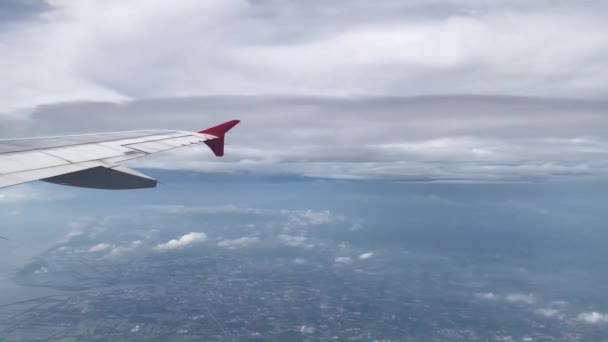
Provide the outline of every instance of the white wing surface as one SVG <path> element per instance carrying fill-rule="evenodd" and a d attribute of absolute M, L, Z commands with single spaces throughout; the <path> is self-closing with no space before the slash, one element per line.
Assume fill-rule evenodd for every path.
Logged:
<path fill-rule="evenodd" d="M 26 139 L 0 140 L 0 188 L 37 180 L 66 185 L 102 189 L 134 189 L 156 187 L 157 181 L 136 171 L 120 166 L 121 162 L 188 145 L 203 143 L 207 144 L 216 156 L 224 156 L 224 137 L 226 132 L 239 123 L 237 119 L 195 133 L 182 131 L 160 130 L 135 131 Z"/>

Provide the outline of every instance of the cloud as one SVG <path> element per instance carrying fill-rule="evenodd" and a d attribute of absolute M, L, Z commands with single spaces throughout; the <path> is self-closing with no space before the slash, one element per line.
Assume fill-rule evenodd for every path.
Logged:
<path fill-rule="evenodd" d="M 339 220 L 343 220 L 344 218 L 338 215 L 334 215 L 331 211 L 327 210 L 281 210 L 281 214 L 289 218 L 288 226 L 295 228 L 304 228 L 326 224 L 334 222 Z"/>
<path fill-rule="evenodd" d="M 13 99 L 7 105 L 14 108 L 38 103 L 84 99 L 118 101 L 130 98 L 134 94 L 163 93 L 167 91 L 141 88 L 142 83 L 129 81 L 119 74 L 130 68 L 142 71 L 157 67 L 168 50 L 162 52 L 154 48 L 155 41 L 176 42 L 186 38 L 185 34 L 190 33 L 188 40 L 199 34 L 206 37 L 209 49 L 217 38 L 204 33 L 216 23 L 238 9 L 241 0 L 215 1 L 185 1 L 169 6 L 163 1 L 149 1 L 142 7 L 135 1 L 112 3 L 97 1 L 78 3 L 60 0 L 49 2 L 51 8 L 41 20 L 32 20 L 3 33 L 0 37 L 6 52 L 4 60 L 7 64 L 3 73 L 7 77 L 0 90 L 9 91 L 9 85 L 21 75 L 21 80 L 11 92 L 1 96 L 2 100 Z M 167 70 L 166 76 L 175 81 L 170 75 L 178 71 L 186 64 L 195 61 L 184 54 L 175 58 L 169 65 L 180 65 L 179 69 Z M 201 65 L 207 65 L 204 69 L 210 69 L 209 63 L 217 59 L 217 55 L 206 60 L 200 49 L 190 48 L 190 56 L 201 56 Z M 113 60 L 114 67 L 94 66 L 104 59 Z M 166 24 L 178 20 L 182 23 L 179 29 L 168 29 Z M 136 57 L 137 51 L 148 50 L 147 58 Z M 206 20 L 200 20 L 200 13 L 205 13 Z M 130 17 L 139 17 L 138 21 L 126 20 Z M 43 31 L 47 39 L 38 38 Z M 31 49 L 37 53 L 26 53 L 27 49 Z M 188 90 L 183 88 L 173 94 Z M 80 45 L 78 49 L 72 48 L 76 44 Z M 114 55 L 118 50 L 121 57 Z M 28 64 L 35 67 L 27 69 Z"/>
<path fill-rule="evenodd" d="M 222 240 L 217 243 L 218 246 L 223 248 L 232 249 L 243 248 L 248 247 L 259 242 L 259 238 L 255 237 L 242 237 L 240 238 L 234 239 L 230 239 Z"/>
<path fill-rule="evenodd" d="M 36 198 L 36 196 L 30 192 L 24 190 L 19 188 L 10 189 L 4 190 L 0 193 L 0 203 L 13 203 L 24 202 Z"/>
<path fill-rule="evenodd" d="M 599 324 L 608 323 L 608 315 L 603 313 L 595 312 L 583 312 L 577 316 L 577 319 L 588 324 Z"/>
<path fill-rule="evenodd" d="M 83 217 L 68 224 L 68 227 L 72 229 L 70 232 L 68 232 L 64 238 L 64 241 L 67 242 L 75 238 L 83 236 L 87 232 L 89 233 L 89 237 L 94 237 L 97 229 L 100 229 L 103 224 L 102 220 L 96 220 L 92 218 L 88 217 Z M 91 229 L 87 231 L 87 228 L 91 228 Z"/>
<path fill-rule="evenodd" d="M 499 301 L 515 304 L 523 304 L 530 305 L 535 304 L 538 300 L 533 294 L 515 293 L 504 295 L 499 295 L 493 292 L 485 292 L 481 293 L 475 293 L 475 299 L 491 302 L 495 302 Z M 566 305 L 566 303 L 562 301 L 551 301 L 549 307 L 539 307 L 534 310 L 534 314 L 548 318 L 562 319 L 566 316 L 561 311 L 562 307 Z"/>
<path fill-rule="evenodd" d="M 89 224 L 89 222 L 85 222 L 84 220 L 77 220 L 79 221 L 74 221 L 70 223 L 69 222 L 69 227 L 75 230 L 81 230 L 86 228 Z"/>
<path fill-rule="evenodd" d="M 314 247 L 314 243 L 308 238 L 303 235 L 306 229 L 316 226 L 325 225 L 338 222 L 345 222 L 348 220 L 342 214 L 334 213 L 329 210 L 293 209 L 272 209 L 245 207 L 232 204 L 209 206 L 162 205 L 148 205 L 141 208 L 142 210 L 171 215 L 182 214 L 205 215 L 217 215 L 234 214 L 247 215 L 266 216 L 273 221 L 281 221 L 276 223 L 281 225 L 282 234 L 280 234 L 276 237 L 283 243 L 290 246 L 309 247 Z M 249 224 L 248 228 L 253 228 L 256 226 Z"/>
<path fill-rule="evenodd" d="M 562 300 L 553 300 L 555 301 L 551 301 L 551 304 L 558 307 L 564 307 L 569 304 L 567 303 L 569 302 Z"/>
<path fill-rule="evenodd" d="M 496 300 L 501 298 L 492 292 L 487 292 L 485 293 L 479 293 L 475 294 L 475 297 L 479 299 L 486 300 Z"/>
<path fill-rule="evenodd" d="M 512 303 L 514 303 L 533 304 L 534 303 L 536 299 L 535 299 L 534 295 L 530 294 L 516 293 L 512 293 L 514 294 L 509 294 L 505 296 L 505 301 Z"/>
<path fill-rule="evenodd" d="M 349 264 L 353 262 L 353 259 L 350 257 L 336 257 L 334 260 L 335 263 L 338 264 Z"/>
<path fill-rule="evenodd" d="M 133 241 L 127 245 L 123 246 L 112 246 L 112 248 L 106 256 L 110 258 L 114 258 L 123 256 L 128 253 L 132 252 L 142 245 L 144 241 L 138 240 L 134 240 L 136 241 Z"/>
<path fill-rule="evenodd" d="M 238 206 L 233 204 L 225 204 L 227 205 L 209 206 L 196 206 L 174 205 L 146 205 L 142 209 L 169 214 L 206 214 L 210 215 L 217 214 L 244 214 L 257 215 L 273 213 L 273 211 L 247 207 Z"/>
<path fill-rule="evenodd" d="M 117 257 L 122 256 L 126 253 L 130 251 L 131 251 L 131 249 L 127 247 L 121 246 L 114 246 L 109 252 L 107 255 L 107 257 Z"/>
<path fill-rule="evenodd" d="M 176 250 L 184 248 L 193 244 L 202 243 L 207 240 L 207 235 L 202 232 L 191 232 L 184 235 L 177 239 L 173 239 L 165 243 L 158 244 L 155 249 L 162 252 L 167 251 Z"/>
<path fill-rule="evenodd" d="M 63 199 L 67 198 L 68 196 L 64 194 L 59 194 L 47 191 L 45 188 L 38 185 L 26 184 L 18 187 L 4 188 L 0 189 L 0 204 L 17 204 L 35 201 L 47 201 Z M 1 169 L 0 173 L 2 173 Z"/>
<path fill-rule="evenodd" d="M 2 19 L 2 24 L 0 24 L 0 31 L 3 24 L 9 23 L 14 24 L 27 19 L 35 19 L 35 16 L 41 14 L 50 9 L 50 5 L 46 1 L 40 0 L 27 1 L 11 0 L 7 0 L 0 2 L 0 19 Z"/>
<path fill-rule="evenodd" d="M 325 78 L 331 74 L 345 80 L 350 72 L 349 82 L 343 91 L 363 93 L 375 85 L 384 94 L 391 85 L 406 93 L 415 91 L 414 85 L 420 80 L 422 93 L 450 93 L 456 90 L 456 78 L 467 70 L 485 81 L 465 80 L 461 87 L 478 93 L 485 91 L 479 87 L 482 82 L 498 93 L 509 93 L 518 91 L 512 87 L 529 87 L 531 78 L 545 79 L 551 71 L 576 68 L 571 63 L 578 65 L 588 53 L 592 55 L 606 49 L 606 39 L 593 30 L 597 25 L 597 19 L 588 14 L 570 16 L 564 13 L 548 13 L 509 11 L 493 11 L 485 6 L 486 13 L 475 15 L 455 15 L 439 18 L 429 18 L 422 15 L 400 24 L 393 22 L 363 25 L 332 35 L 315 40 L 286 45 L 253 47 L 240 50 L 236 58 L 248 56 L 262 56 L 260 60 L 254 57 L 249 60 L 274 74 L 293 72 L 305 84 L 317 83 L 312 89 L 324 88 L 330 93 L 338 84 Z M 576 43 L 578 51 L 563 47 L 552 46 L 543 50 L 538 47 L 547 39 L 570 36 L 573 32 L 564 28 L 573 21 L 579 24 L 580 33 L 585 32 L 587 38 Z M 493 86 L 485 82 L 495 79 L 499 70 L 507 75 Z M 386 70 L 398 70 L 412 73 L 404 77 L 402 73 L 394 76 L 386 74 Z M 370 78 L 366 72 L 384 72 L 377 78 Z M 514 75 L 530 73 L 527 78 L 516 80 Z M 492 48 L 494 39 L 500 39 L 503 45 Z M 440 80 L 441 84 L 433 85 L 429 80 Z M 560 87 L 553 87 L 556 93 L 562 93 Z M 546 88 L 550 85 L 541 81 Z M 605 86 L 606 82 L 598 81 Z"/>
<path fill-rule="evenodd" d="M 89 253 L 96 253 L 105 251 L 113 247 L 113 246 L 107 243 L 101 243 L 91 247 L 86 251 Z"/>
<path fill-rule="evenodd" d="M 76 237 L 81 236 L 84 234 L 82 230 L 72 230 L 65 236 L 65 240 L 70 240 Z"/>
<path fill-rule="evenodd" d="M 18 25 L 8 25 L 0 31 L 3 50 L 3 81 L 0 87 L 0 101 L 6 110 L 45 103 L 84 100 L 96 101 L 211 94 L 325 94 L 338 95 L 466 93 L 560 95 L 602 95 L 608 82 L 601 76 L 607 68 L 602 59 L 608 49 L 608 38 L 603 34 L 608 28 L 601 14 L 607 9 L 602 1 L 589 1 L 584 3 L 537 1 L 533 3 L 441 0 L 432 2 L 412 1 L 323 3 L 319 1 L 293 2 L 231 0 L 213 1 L 186 0 L 170 4 L 164 1 L 148 1 L 143 5 L 137 1 L 73 1 L 58 0 L 46 2 L 40 9 L 25 11 L 44 14 L 23 16 Z M 567 41 L 571 44 L 544 44 L 548 41 Z M 142 76 L 137 78 L 129 77 L 132 72 Z"/>
<path fill-rule="evenodd" d="M 287 246 L 294 247 L 311 248 L 315 247 L 315 244 L 311 243 L 309 239 L 307 237 L 303 236 L 296 236 L 290 235 L 282 234 L 278 236 L 278 240 L 282 243 Z"/>
<path fill-rule="evenodd" d="M 50 272 L 49 271 L 47 267 L 42 267 L 40 268 L 35 270 L 34 273 L 35 274 L 37 275 L 42 274 Z"/>
<path fill-rule="evenodd" d="M 213 172 L 238 172 L 346 179 L 382 179 L 417 182 L 527 182 L 608 175 L 607 103 L 608 69 L 604 56 L 608 53 L 608 22 L 601 16 L 608 8 L 602 1 L 575 2 L 533 1 L 490 2 L 477 0 L 351 2 L 291 1 L 184 1 L 169 5 L 163 1 L 84 1 L 57 0 L 32 6 L 8 6 L 19 18 L 18 23 L 0 27 L 3 62 L 0 95 L 0 131 L 3 136 L 51 135 L 99 130 L 141 129 L 142 121 L 152 128 L 189 128 L 234 117 L 243 119 L 243 124 L 230 135 L 227 159 L 200 158 L 200 149 L 185 149 L 136 162 L 135 166 Z M 567 41 L 571 44 L 545 44 L 549 41 Z"/>
<path fill-rule="evenodd" d="M 366 253 L 360 254 L 358 258 L 361 260 L 365 260 L 373 258 L 375 254 L 374 252 L 368 252 Z"/>
<path fill-rule="evenodd" d="M 531 294 L 517 293 L 513 293 L 505 295 L 499 295 L 493 292 L 485 292 L 481 293 L 476 293 L 474 297 L 481 300 L 494 301 L 499 300 L 503 300 L 509 303 L 521 303 L 530 305 L 536 302 L 535 296 Z"/>
<path fill-rule="evenodd" d="M 287 225 L 292 228 L 303 228 L 325 224 L 334 222 L 344 220 L 344 216 L 335 214 L 328 210 L 294 209 L 268 209 L 247 207 L 230 204 L 225 205 L 209 206 L 160 205 L 150 205 L 142 207 L 142 209 L 169 214 L 202 214 L 206 215 L 225 214 L 265 215 L 280 216 L 288 220 Z"/>
<path fill-rule="evenodd" d="M 563 317 L 559 310 L 552 308 L 540 308 L 536 310 L 535 309 L 535 313 L 542 316 L 550 318 L 559 318 Z"/>
<path fill-rule="evenodd" d="M 88 103 L 65 104 L 38 108 L 28 120 L 12 119 L 0 116 L 0 135 L 26 136 L 34 130 L 45 136 L 86 131 L 93 127 L 99 131 L 140 129 L 142 120 L 157 128 L 175 127 L 188 130 L 202 126 L 200 107 L 211 113 L 228 113 L 244 121 L 229 137 L 228 156 L 221 159 L 205 158 L 205 150 L 196 148 L 182 149 L 132 162 L 134 167 L 224 172 L 348 179 L 378 179 L 413 182 L 529 182 L 600 177 L 608 175 L 608 163 L 604 157 L 608 152 L 608 141 L 604 134 L 608 127 L 608 102 L 599 100 L 569 100 L 490 96 L 437 96 L 402 98 L 386 97 L 352 98 L 292 97 L 234 97 L 211 96 L 174 99 L 151 99 L 120 104 Z M 315 212 L 313 217 L 304 212 L 294 216 L 294 224 L 317 224 L 328 218 L 327 214 Z M 220 206 L 206 209 L 226 212 L 236 208 Z M 228 117 L 204 119 L 209 125 Z M 81 120 L 81 112 L 88 112 L 87 124 Z M 178 205 L 164 210 L 181 210 Z M 166 111 L 174 112 L 175 116 L 167 117 Z"/>
<path fill-rule="evenodd" d="M 309 326 L 304 325 L 300 327 L 300 332 L 305 335 L 307 335 L 314 334 L 316 330 L 314 327 L 310 326 Z"/>

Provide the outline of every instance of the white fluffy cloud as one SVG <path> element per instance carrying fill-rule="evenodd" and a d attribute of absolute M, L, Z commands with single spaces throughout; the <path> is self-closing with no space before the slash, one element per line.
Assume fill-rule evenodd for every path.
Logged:
<path fill-rule="evenodd" d="M 563 316 L 558 309 L 552 308 L 540 308 L 536 310 L 535 309 L 535 313 L 542 316 L 550 318 L 559 318 L 563 317 Z"/>
<path fill-rule="evenodd" d="M 92 253 L 97 253 L 105 251 L 113 247 L 111 245 L 107 243 L 101 243 L 91 247 L 87 250 L 87 252 Z"/>
<path fill-rule="evenodd" d="M 508 302 L 514 303 L 533 304 L 536 300 L 534 295 L 530 294 L 516 293 L 512 293 L 514 294 L 510 294 L 506 295 L 505 300 Z"/>
<path fill-rule="evenodd" d="M 493 301 L 498 300 L 503 300 L 509 303 L 521 303 L 530 305 L 536 303 L 536 298 L 533 294 L 515 293 L 508 294 L 504 295 L 500 295 L 493 292 L 485 292 L 481 293 L 476 293 L 475 298 L 483 300 Z"/>
<path fill-rule="evenodd" d="M 368 252 L 366 253 L 360 254 L 358 258 L 361 260 L 365 260 L 373 258 L 375 254 L 374 252 Z"/>
<path fill-rule="evenodd" d="M 139 240 L 135 240 L 128 244 L 123 246 L 112 246 L 112 249 L 108 252 L 107 257 L 111 258 L 115 258 L 123 256 L 127 254 L 128 253 L 132 252 L 142 245 L 143 245 L 143 241 Z"/>
<path fill-rule="evenodd" d="M 583 322 L 590 324 L 601 324 L 608 323 L 608 314 L 597 312 L 593 311 L 595 312 L 584 312 L 578 315 L 577 319 Z"/>
<path fill-rule="evenodd" d="M 289 221 L 285 224 L 292 228 L 303 228 L 325 224 L 343 220 L 346 219 L 341 215 L 333 213 L 329 210 L 291 209 L 267 209 L 247 207 L 230 204 L 225 205 L 209 206 L 160 205 L 143 206 L 144 210 L 151 210 L 168 214 L 235 214 L 258 215 L 269 215 L 282 217 Z"/>
<path fill-rule="evenodd" d="M 310 239 L 304 236 L 298 236 L 292 235 L 282 234 L 278 236 L 278 240 L 282 243 L 287 246 L 294 247 L 311 248 L 316 247 L 314 243 L 310 242 Z"/>
<path fill-rule="evenodd" d="M 292 261 L 294 264 L 301 265 L 305 264 L 307 261 L 306 259 L 300 258 L 294 258 Z"/>
<path fill-rule="evenodd" d="M 532 305 L 539 302 L 538 298 L 532 294 L 518 293 L 514 293 L 503 295 L 497 294 L 493 292 L 484 292 L 480 293 L 475 293 L 475 299 L 491 302 L 498 303 L 498 302 L 503 303 L 504 302 L 514 304 L 521 304 Z M 534 311 L 535 314 L 543 317 L 563 320 L 567 315 L 562 311 L 567 303 L 563 301 L 550 301 L 546 307 L 537 307 Z"/>
<path fill-rule="evenodd" d="M 340 216 L 334 215 L 331 211 L 327 210 L 322 210 L 318 211 L 314 210 L 282 210 L 281 214 L 288 217 L 290 221 L 288 225 L 295 227 L 304 227 L 315 226 L 330 223 L 342 219 Z"/>
<path fill-rule="evenodd" d="M 76 229 L 71 231 L 65 236 L 65 240 L 70 240 L 76 237 L 81 236 L 84 234 L 82 230 Z"/>
<path fill-rule="evenodd" d="M 68 197 L 64 194 L 59 194 L 49 191 L 43 187 L 31 184 L 28 184 L 17 187 L 5 188 L 0 189 L 0 204 L 16 204 L 34 201 L 42 201 L 59 200 Z"/>
<path fill-rule="evenodd" d="M 0 194 L 0 203 L 14 203 L 27 201 L 34 198 L 31 194 L 22 190 L 18 188 L 3 190 Z"/>
<path fill-rule="evenodd" d="M 40 268 L 35 270 L 34 273 L 34 274 L 38 275 L 48 273 L 49 271 L 50 270 L 46 267 L 42 267 Z"/>
<path fill-rule="evenodd" d="M 248 247 L 259 242 L 259 238 L 255 237 L 239 237 L 241 238 L 233 239 L 228 239 L 222 240 L 217 243 L 218 246 L 223 248 L 232 249 L 243 248 Z"/>
<path fill-rule="evenodd" d="M 341 257 L 336 257 L 334 260 L 335 264 L 349 264 L 353 262 L 353 260 L 351 257 L 347 257 L 343 256 Z"/>
<path fill-rule="evenodd" d="M 314 327 L 310 326 L 305 326 L 305 325 L 300 327 L 300 332 L 305 335 L 309 335 L 314 333 L 317 330 Z"/>
<path fill-rule="evenodd" d="M 202 243 L 207 240 L 207 235 L 202 232 L 191 232 L 182 236 L 177 239 L 173 239 L 165 243 L 158 244 L 155 249 L 162 252 L 167 251 L 175 250 L 184 248 L 193 244 Z"/>
<path fill-rule="evenodd" d="M 479 299 L 486 300 L 496 300 L 501 298 L 492 292 L 487 292 L 485 293 L 479 293 L 475 294 L 475 297 Z"/>

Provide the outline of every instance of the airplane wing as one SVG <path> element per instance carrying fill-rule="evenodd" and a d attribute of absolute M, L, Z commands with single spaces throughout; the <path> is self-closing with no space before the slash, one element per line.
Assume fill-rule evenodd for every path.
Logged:
<path fill-rule="evenodd" d="M 0 140 L 0 188 L 38 180 L 70 186 L 101 189 L 128 189 L 151 188 L 156 186 L 156 180 L 131 169 L 121 166 L 121 162 L 180 147 L 194 144 L 205 143 L 215 155 L 220 157 L 224 155 L 224 135 L 240 121 L 233 120 L 195 133 L 191 132 L 167 130 L 150 130 L 38 138 L 9 140 Z"/>

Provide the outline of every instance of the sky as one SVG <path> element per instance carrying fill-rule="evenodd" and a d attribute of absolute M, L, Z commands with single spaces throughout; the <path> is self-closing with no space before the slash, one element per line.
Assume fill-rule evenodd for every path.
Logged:
<path fill-rule="evenodd" d="M 605 138 L 608 84 L 605 57 L 608 53 L 604 1 L 517 1 L 501 2 L 472 0 L 398 1 L 287 1 L 265 0 L 179 1 L 8 1 L 0 3 L 0 49 L 3 79 L 0 83 L 0 135 L 16 137 L 152 128 L 196 130 L 233 118 L 244 121 L 230 136 L 226 160 L 211 160 L 194 148 L 139 162 L 134 166 L 214 172 L 245 172 L 345 179 L 382 179 L 402 181 L 465 182 L 510 182 L 555 181 L 606 176 L 608 143 Z"/>

